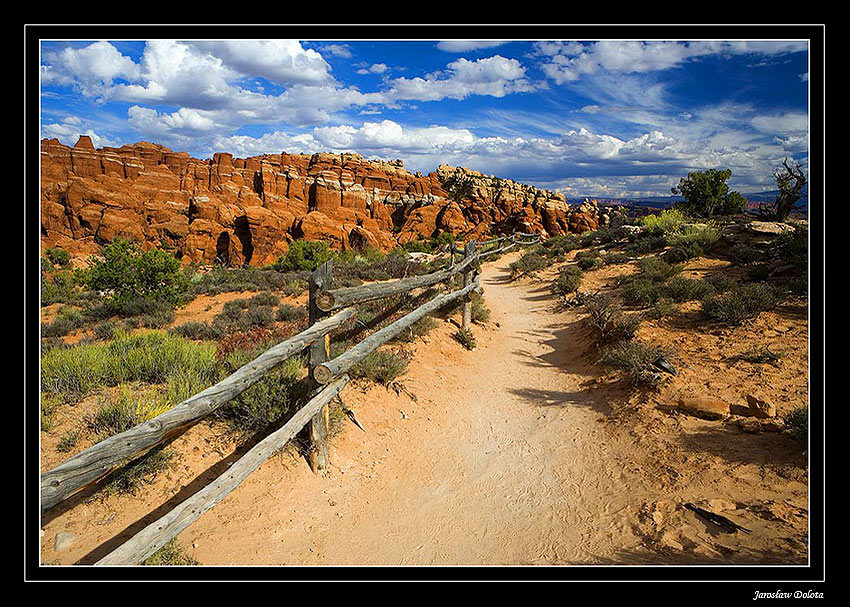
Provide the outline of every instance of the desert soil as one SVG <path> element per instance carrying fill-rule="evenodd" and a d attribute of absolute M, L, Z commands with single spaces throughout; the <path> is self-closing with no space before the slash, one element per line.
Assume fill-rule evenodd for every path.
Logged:
<path fill-rule="evenodd" d="M 315 476 L 292 448 L 271 459 L 222 502 L 177 537 L 181 546 L 203 565 L 326 565 L 674 563 L 806 563 L 808 518 L 805 457 L 787 436 L 775 433 L 743 434 L 735 424 L 684 417 L 669 408 L 676 389 L 722 383 L 729 370 L 708 354 L 704 366 L 696 356 L 724 335 L 702 335 L 685 344 L 692 327 L 644 327 L 694 355 L 671 386 L 651 395 L 638 394 L 596 364 L 596 350 L 586 333 L 581 308 L 560 308 L 548 292 L 548 280 L 509 282 L 507 268 L 517 253 L 485 265 L 481 280 L 491 317 L 486 326 L 473 328 L 479 345 L 470 353 L 450 337 L 456 327 L 448 321 L 409 348 L 413 354 L 400 390 L 350 384 L 341 394 L 346 405 L 355 411 L 366 432 L 349 423 L 331 440 L 331 466 L 325 475 Z M 133 496 L 79 497 L 49 515 L 42 540 L 44 563 L 92 562 L 222 472 L 238 453 L 214 426 L 198 425 L 174 441 L 179 464 Z M 805 352 L 778 375 L 792 379 L 771 381 L 778 393 L 798 401 L 805 386 Z M 684 502 L 696 502 L 743 525 L 752 532 L 729 534 L 683 507 Z M 53 542 L 60 531 L 77 535 L 71 547 L 57 553 Z M 608 266 L 585 279 L 602 287 L 617 271 Z M 755 387 L 763 383 L 758 371 L 742 372 Z"/>

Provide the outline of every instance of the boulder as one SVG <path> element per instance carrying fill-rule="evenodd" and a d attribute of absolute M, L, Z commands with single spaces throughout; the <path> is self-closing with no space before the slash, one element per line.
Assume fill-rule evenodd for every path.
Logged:
<path fill-rule="evenodd" d="M 690 396 L 684 395 L 679 398 L 678 405 L 679 410 L 690 415 L 709 420 L 721 420 L 726 418 L 730 413 L 730 405 L 726 402 L 720 399 L 713 397 L 700 395 L 696 396 Z"/>
<path fill-rule="evenodd" d="M 748 406 L 748 413 L 754 417 L 763 418 L 772 418 L 776 416 L 776 409 L 775 405 L 766 402 L 766 401 L 759 399 L 751 394 L 747 394 L 746 398 Z"/>

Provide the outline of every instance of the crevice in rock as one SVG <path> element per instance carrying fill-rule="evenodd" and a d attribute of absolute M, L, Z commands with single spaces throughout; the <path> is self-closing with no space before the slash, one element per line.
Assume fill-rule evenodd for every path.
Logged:
<path fill-rule="evenodd" d="M 246 216 L 242 216 L 235 219 L 234 224 L 235 227 L 234 234 L 239 240 L 242 246 L 242 252 L 245 266 L 248 266 L 251 260 L 254 248 L 252 242 L 252 235 L 250 231 L 249 224 Z"/>

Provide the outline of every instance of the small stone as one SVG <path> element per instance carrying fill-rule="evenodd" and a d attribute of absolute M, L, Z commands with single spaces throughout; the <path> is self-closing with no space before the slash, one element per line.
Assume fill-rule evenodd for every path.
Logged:
<path fill-rule="evenodd" d="M 753 434 L 761 432 L 761 423 L 758 419 L 752 418 L 743 418 L 739 420 L 738 424 L 741 430 L 747 433 L 751 433 Z"/>
<path fill-rule="evenodd" d="M 763 431 L 768 432 L 781 432 L 785 427 L 784 421 L 780 419 L 767 419 L 762 421 L 761 422 L 761 427 Z"/>
<path fill-rule="evenodd" d="M 776 406 L 758 398 L 751 394 L 747 394 L 746 398 L 748 405 L 750 414 L 755 417 L 762 418 L 772 418 L 776 416 Z"/>
<path fill-rule="evenodd" d="M 55 536 L 54 545 L 54 550 L 58 552 L 64 551 L 70 547 L 75 541 L 77 536 L 75 534 L 68 532 L 60 532 Z"/>
<path fill-rule="evenodd" d="M 730 405 L 721 399 L 705 396 L 681 396 L 678 403 L 678 408 L 684 412 L 697 417 L 710 420 L 718 420 L 725 419 L 730 413 Z"/>

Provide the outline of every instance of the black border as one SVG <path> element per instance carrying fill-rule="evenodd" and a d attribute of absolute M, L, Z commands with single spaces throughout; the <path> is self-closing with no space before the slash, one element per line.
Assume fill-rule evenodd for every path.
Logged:
<path fill-rule="evenodd" d="M 482 580 L 486 581 L 541 580 L 654 582 L 661 581 L 696 582 L 719 581 L 740 582 L 721 591 L 751 600 L 755 590 L 765 592 L 803 590 L 824 591 L 825 569 L 824 437 L 818 430 L 824 428 L 824 328 L 825 212 L 824 207 L 825 25 L 619 25 L 519 25 L 515 26 L 451 25 L 383 25 L 214 26 L 196 25 L 87 25 L 73 26 L 25 25 L 25 104 L 24 293 L 25 421 L 24 580 L 197 580 L 218 581 L 243 580 L 400 580 Z M 39 160 L 39 39 L 142 39 L 159 37 L 202 38 L 295 38 L 303 40 L 352 40 L 381 38 L 438 40 L 446 38 L 482 39 L 569 39 L 590 40 L 604 38 L 810 39 L 810 179 L 816 184 L 810 189 L 809 206 L 810 234 L 810 404 L 810 566 L 692 566 L 622 567 L 600 566 L 528 567 L 285 567 L 97 568 L 80 566 L 40 567 L 39 512 L 38 370 L 39 316 L 35 302 L 39 299 L 37 269 L 41 239 L 35 237 L 38 222 Z M 667 588 L 661 591 L 686 600 L 695 590 L 691 585 L 680 589 Z M 630 593 L 641 592 L 645 585 L 621 584 L 606 587 L 606 596 L 612 588 Z M 720 586 L 699 584 L 702 598 L 721 590 Z"/>

